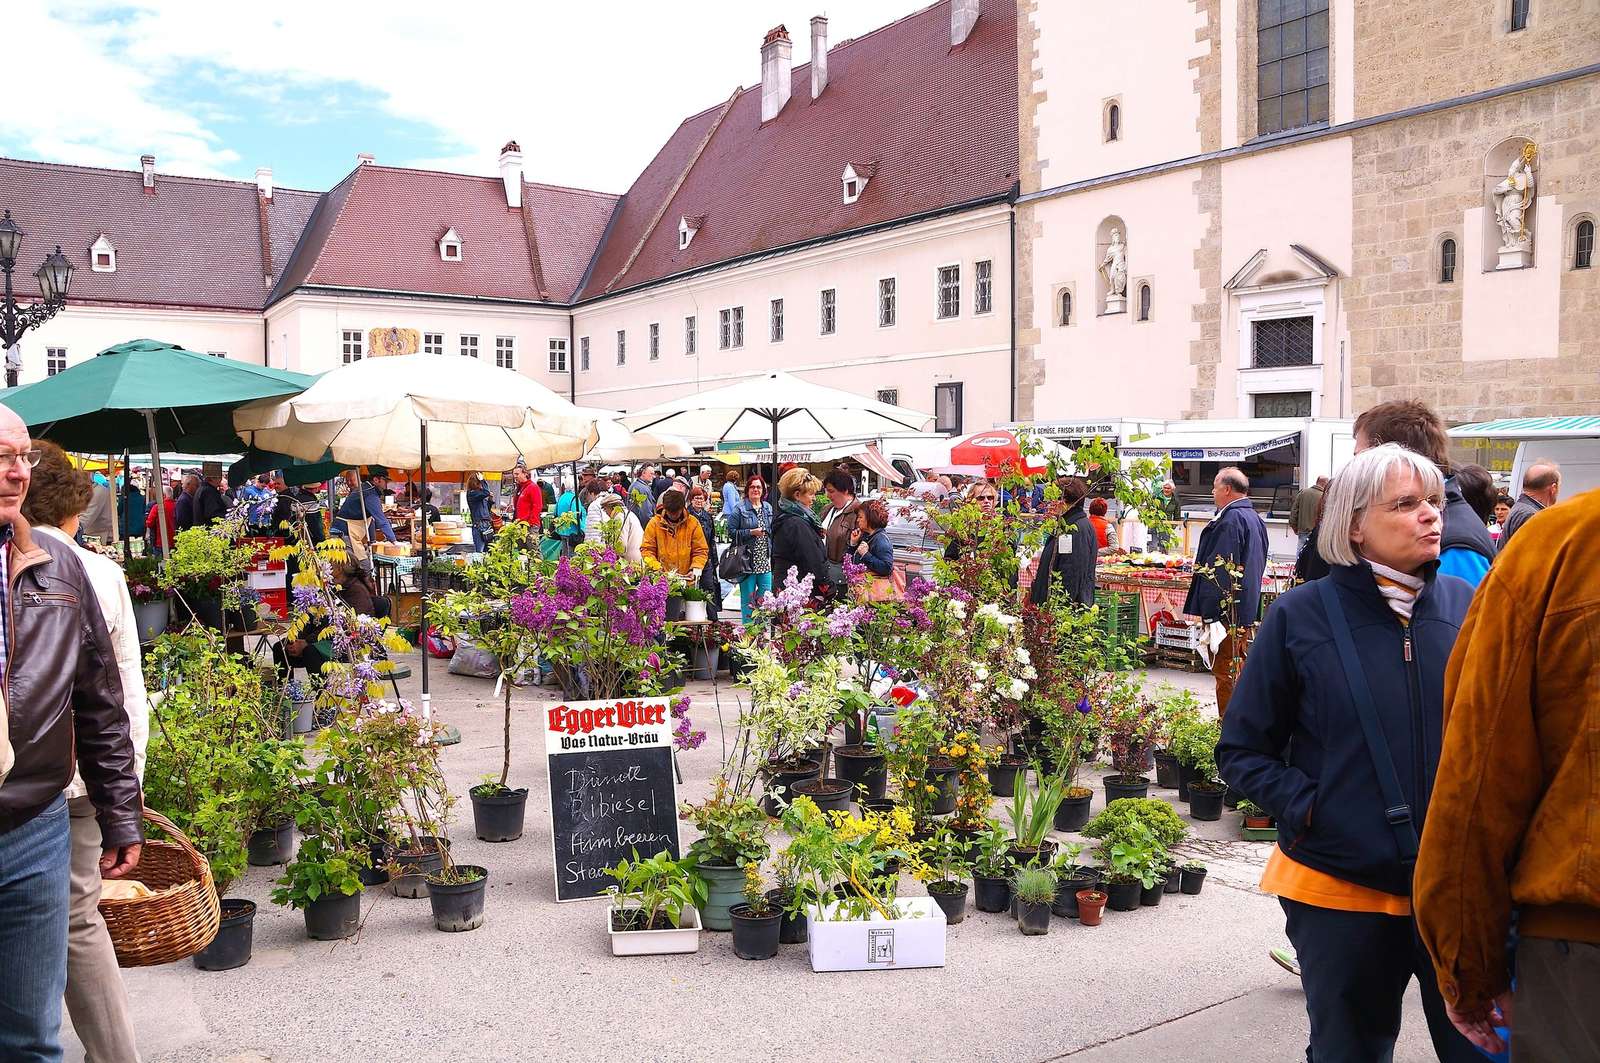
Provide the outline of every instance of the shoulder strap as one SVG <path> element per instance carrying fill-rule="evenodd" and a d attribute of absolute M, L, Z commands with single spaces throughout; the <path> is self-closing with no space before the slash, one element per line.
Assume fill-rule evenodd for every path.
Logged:
<path fill-rule="evenodd" d="M 1394 834 L 1402 861 L 1409 866 L 1415 862 L 1419 842 L 1410 807 L 1404 799 L 1387 741 L 1380 724 L 1365 672 L 1355 648 L 1338 593 L 1329 577 L 1316 581 L 1353 698 L 1360 723 L 1386 805 L 1386 817 Z"/>

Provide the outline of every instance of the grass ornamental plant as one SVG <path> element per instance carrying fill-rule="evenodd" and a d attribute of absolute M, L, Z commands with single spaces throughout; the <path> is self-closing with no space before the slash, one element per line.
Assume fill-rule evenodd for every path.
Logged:
<path fill-rule="evenodd" d="M 1048 869 L 1028 866 L 1017 871 L 1014 877 L 1013 888 L 1018 900 L 1031 904 L 1048 904 L 1054 900 L 1057 881 Z"/>

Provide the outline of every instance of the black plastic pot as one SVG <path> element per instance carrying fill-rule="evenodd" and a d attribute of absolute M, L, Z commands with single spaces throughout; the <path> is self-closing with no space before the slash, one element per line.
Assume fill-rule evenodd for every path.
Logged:
<path fill-rule="evenodd" d="M 887 773 L 883 754 L 860 744 L 848 744 L 833 750 L 836 775 L 855 784 L 858 798 L 881 798 L 885 796 L 887 785 Z"/>
<path fill-rule="evenodd" d="M 926 780 L 939 788 L 932 804 L 931 811 L 934 815 L 948 814 L 955 810 L 959 787 L 959 767 L 953 764 L 932 766 L 926 771 Z"/>
<path fill-rule="evenodd" d="M 220 632 L 224 630 L 224 616 L 221 600 L 217 598 L 190 597 L 183 599 L 174 599 L 175 602 L 182 601 L 187 603 L 191 621 Z"/>
<path fill-rule="evenodd" d="M 1178 767 L 1178 796 L 1180 800 L 1186 802 L 1190 800 L 1190 785 L 1194 779 L 1194 768 L 1180 763 Z"/>
<path fill-rule="evenodd" d="M 791 794 L 795 796 L 805 796 L 811 799 L 820 811 L 848 811 L 855 789 L 855 784 L 844 778 L 806 778 L 791 786 Z"/>
<path fill-rule="evenodd" d="M 1118 911 L 1134 911 L 1140 906 L 1141 883 L 1135 879 L 1127 882 L 1111 882 L 1106 884 L 1105 891 L 1108 895 L 1107 908 Z"/>
<path fill-rule="evenodd" d="M 786 805 L 792 800 L 791 789 L 794 783 L 817 776 L 820 771 L 820 764 L 816 761 L 808 760 L 797 762 L 806 766 L 786 769 L 775 769 L 769 766 L 765 771 L 768 782 L 767 792 L 763 799 L 763 807 L 769 816 L 779 816 Z"/>
<path fill-rule="evenodd" d="M 249 866 L 273 866 L 287 863 L 292 856 L 294 849 L 294 820 L 286 820 L 280 825 L 263 827 L 252 832 L 249 837 L 247 855 Z"/>
<path fill-rule="evenodd" d="M 1055 916 L 1066 918 L 1078 918 L 1077 891 L 1095 889 L 1096 875 L 1092 872 L 1080 870 L 1069 875 L 1059 878 L 1055 898 L 1050 909 Z"/>
<path fill-rule="evenodd" d="M 802 944 L 808 941 L 808 918 L 803 912 L 791 916 L 785 913 L 780 921 L 779 944 Z M 770 903 L 777 907 L 782 908 L 788 904 L 791 899 L 787 890 L 773 889 L 766 892 L 766 897 Z"/>
<path fill-rule="evenodd" d="M 1126 798 L 1144 798 L 1148 796 L 1150 782 L 1145 777 L 1134 775 L 1107 775 L 1103 781 L 1107 804 L 1114 800 Z"/>
<path fill-rule="evenodd" d="M 1206 868 L 1202 867 L 1197 869 L 1191 869 L 1187 868 L 1181 869 L 1181 893 L 1188 895 L 1197 895 L 1201 893 L 1207 872 Z"/>
<path fill-rule="evenodd" d="M 1045 839 L 1036 850 L 1013 845 L 1007 850 L 1014 867 L 1021 868 L 1032 865 L 1042 867 L 1048 866 L 1053 859 L 1059 845 L 1055 840 Z"/>
<path fill-rule="evenodd" d="M 900 804 L 897 800 L 885 797 L 861 799 L 858 803 L 863 812 L 877 812 L 881 814 L 887 814 Z"/>
<path fill-rule="evenodd" d="M 777 953 L 781 939 L 782 913 L 774 908 L 768 915 L 755 915 L 748 904 L 737 904 L 730 909 L 732 924 L 732 943 L 735 954 L 745 960 L 763 960 L 772 958 Z"/>
<path fill-rule="evenodd" d="M 1180 866 L 1175 865 L 1169 868 L 1164 878 L 1163 885 L 1164 892 L 1171 894 L 1179 892 L 1181 885 L 1181 870 Z"/>
<path fill-rule="evenodd" d="M 1215 821 L 1220 819 L 1223 808 L 1224 786 L 1219 783 L 1213 784 L 1195 783 L 1190 786 L 1190 816 L 1197 821 Z"/>
<path fill-rule="evenodd" d="M 1158 881 L 1147 889 L 1141 885 L 1140 898 L 1140 905 L 1153 907 L 1159 905 L 1165 892 L 1165 879 Z"/>
<path fill-rule="evenodd" d="M 988 777 L 992 793 L 996 797 L 1014 797 L 1019 775 L 1025 780 L 1029 762 L 1023 757 L 1006 755 L 988 767 Z"/>
<path fill-rule="evenodd" d="M 1010 901 L 1011 887 L 1009 878 L 1004 876 L 994 877 L 978 874 L 973 876 L 973 896 L 975 909 L 984 912 L 996 913 L 1006 911 Z"/>
<path fill-rule="evenodd" d="M 966 901 L 969 889 L 968 884 L 964 882 L 937 882 L 929 884 L 928 893 L 945 914 L 947 925 L 957 925 L 965 919 Z"/>
<path fill-rule="evenodd" d="M 454 866 L 458 872 L 479 874 L 475 880 L 463 883 L 442 883 L 436 873 L 427 877 L 428 894 L 436 928 L 441 931 L 452 932 L 470 931 L 483 925 L 487 882 L 488 878 L 487 869 L 480 866 L 459 864 Z"/>
<path fill-rule="evenodd" d="M 390 876 L 386 866 L 393 853 L 393 847 L 386 841 L 374 841 L 369 843 L 370 867 L 357 867 L 358 877 L 364 886 L 371 887 L 388 883 Z"/>
<path fill-rule="evenodd" d="M 251 959 L 253 939 L 253 920 L 256 910 L 255 902 L 230 898 L 221 900 L 221 922 L 216 936 L 208 946 L 193 956 L 194 967 L 208 971 L 224 971 L 244 966 Z"/>
<path fill-rule="evenodd" d="M 345 895 L 341 894 L 327 895 L 309 903 L 303 912 L 307 936 L 313 940 L 338 940 L 352 937 L 358 929 L 362 893 Z"/>
<path fill-rule="evenodd" d="M 948 831 L 960 847 L 960 851 L 963 858 L 970 863 L 975 861 L 978 855 L 980 832 L 978 828 L 965 828 L 950 826 Z"/>
<path fill-rule="evenodd" d="M 1048 934 L 1052 906 L 1052 902 L 1028 902 L 1018 900 L 1016 904 L 1018 925 L 1022 934 L 1031 936 Z"/>
<path fill-rule="evenodd" d="M 1078 831 L 1086 824 L 1090 816 L 1092 800 L 1092 792 L 1077 796 L 1068 796 L 1063 798 L 1055 813 L 1054 828 L 1060 831 Z"/>
<path fill-rule="evenodd" d="M 401 869 L 400 873 L 392 877 L 389 884 L 395 896 L 413 899 L 428 896 L 427 876 L 442 867 L 442 857 L 437 847 L 442 844 L 448 850 L 448 842 L 443 842 L 431 836 L 424 836 L 419 839 L 420 849 L 413 851 L 399 850 L 394 853 L 393 860 Z"/>
<path fill-rule="evenodd" d="M 1179 765 L 1175 755 L 1164 751 L 1154 753 L 1154 762 L 1156 774 L 1156 786 L 1164 788 L 1176 788 L 1179 783 Z"/>
<path fill-rule="evenodd" d="M 845 746 L 858 746 L 862 743 L 864 736 L 860 716 L 853 712 L 843 718 L 843 730 Z"/>
<path fill-rule="evenodd" d="M 476 786 L 470 790 L 476 836 L 480 839 L 491 842 L 504 842 L 518 839 L 523 835 L 526 803 L 528 796 L 527 787 L 493 792 L 487 795 L 480 794 Z"/>

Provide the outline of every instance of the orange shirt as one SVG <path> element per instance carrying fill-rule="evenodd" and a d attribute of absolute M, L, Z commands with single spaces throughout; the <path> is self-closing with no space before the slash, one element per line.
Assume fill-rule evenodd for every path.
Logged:
<path fill-rule="evenodd" d="M 1407 916 L 1412 914 L 1410 899 L 1348 882 L 1295 861 L 1275 845 L 1259 884 L 1263 891 L 1313 906 L 1333 910 Z"/>

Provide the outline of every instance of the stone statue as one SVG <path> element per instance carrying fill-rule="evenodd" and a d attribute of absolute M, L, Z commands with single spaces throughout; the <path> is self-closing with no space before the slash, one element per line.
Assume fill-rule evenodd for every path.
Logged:
<path fill-rule="evenodd" d="M 1497 268 L 1518 268 L 1530 264 L 1533 245 L 1532 233 L 1528 228 L 1528 213 L 1535 200 L 1534 145 L 1528 144 L 1512 163 L 1504 180 L 1494 187 L 1491 194 L 1494 201 L 1496 219 L 1501 233 L 1500 260 Z"/>
<path fill-rule="evenodd" d="M 1125 310 L 1125 298 L 1127 278 L 1127 247 L 1122 241 L 1120 229 L 1114 228 L 1110 230 L 1110 241 L 1098 269 L 1105 277 L 1107 285 L 1106 306 L 1106 313 L 1117 313 Z"/>

